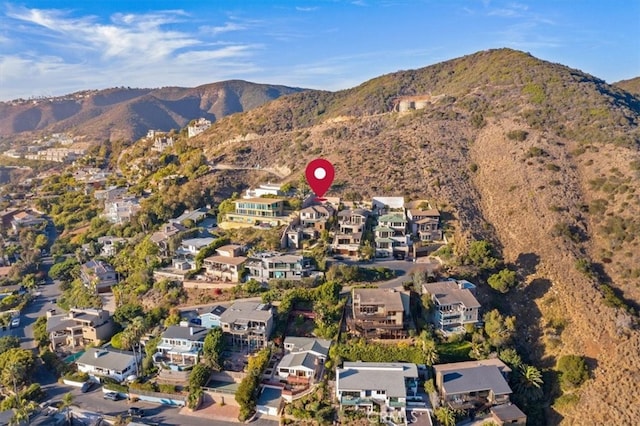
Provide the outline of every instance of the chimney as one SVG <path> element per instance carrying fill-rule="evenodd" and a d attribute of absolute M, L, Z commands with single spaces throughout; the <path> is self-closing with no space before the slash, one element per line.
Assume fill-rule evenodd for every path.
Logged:
<path fill-rule="evenodd" d="M 193 327 L 189 327 L 189 332 L 192 337 L 194 334 L 194 329 Z"/>

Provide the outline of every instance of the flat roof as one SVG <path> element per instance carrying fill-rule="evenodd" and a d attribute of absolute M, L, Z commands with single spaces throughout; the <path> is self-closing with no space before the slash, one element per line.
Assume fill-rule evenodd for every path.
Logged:
<path fill-rule="evenodd" d="M 490 412 L 504 422 L 509 423 L 516 419 L 526 418 L 526 414 L 519 409 L 515 404 L 504 404 L 491 407 Z"/>
<path fill-rule="evenodd" d="M 240 199 L 235 201 L 235 203 L 254 203 L 271 204 L 279 202 L 283 202 L 285 200 L 278 198 L 250 198 L 246 199 Z"/>
<path fill-rule="evenodd" d="M 185 327 L 174 325 L 168 327 L 162 334 L 162 338 L 171 339 L 181 339 L 193 341 L 203 341 L 207 334 L 209 329 L 203 327 L 193 326 Z"/>
<path fill-rule="evenodd" d="M 390 289 L 368 288 L 357 288 L 353 290 L 353 297 L 354 301 L 358 296 L 360 305 L 384 305 L 387 310 L 404 310 L 404 308 L 400 292 Z"/>

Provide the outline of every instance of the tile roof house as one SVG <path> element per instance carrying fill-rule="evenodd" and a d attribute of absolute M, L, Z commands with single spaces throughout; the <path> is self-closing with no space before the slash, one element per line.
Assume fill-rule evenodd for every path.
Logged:
<path fill-rule="evenodd" d="M 395 424 L 406 424 L 406 415 L 407 397 L 417 395 L 418 387 L 418 370 L 416 364 L 395 362 L 391 363 L 359 362 L 344 362 L 343 367 L 336 370 L 336 395 L 341 409 L 349 409 L 362 410 L 369 412 L 379 409 L 384 418 L 394 419 Z"/>
<path fill-rule="evenodd" d="M 170 364 L 185 365 L 194 365 L 198 363 L 200 354 L 202 350 L 205 338 L 209 330 L 208 328 L 193 326 L 184 326 L 174 325 L 169 327 L 161 334 L 161 341 L 157 347 L 158 352 L 154 356 L 154 362 L 164 361 Z"/>
<path fill-rule="evenodd" d="M 479 320 L 479 310 L 481 306 L 474 295 L 475 291 L 475 285 L 467 281 L 463 280 L 458 281 L 452 280 L 441 282 L 429 283 L 422 285 L 422 293 L 430 295 L 435 307 L 432 317 L 432 321 L 437 329 L 445 333 L 455 333 L 464 332 L 464 326 L 467 324 L 476 324 Z"/>
<path fill-rule="evenodd" d="M 127 377 L 138 374 L 136 363 L 136 356 L 131 352 L 118 351 L 99 348 L 89 348 L 75 361 L 79 371 L 83 372 L 95 377 L 109 377 L 120 382 L 124 381 Z"/>
<path fill-rule="evenodd" d="M 289 383 L 304 384 L 310 384 L 320 379 L 324 370 L 324 366 L 331 344 L 330 340 L 301 337 L 286 336 L 284 342 L 285 354 L 278 366 L 277 370 L 279 378 Z"/>
<path fill-rule="evenodd" d="M 364 288 L 354 288 L 352 291 L 352 320 L 350 327 L 365 337 L 390 338 L 404 337 L 407 333 L 405 329 L 405 312 L 409 312 L 409 295 L 392 289 Z"/>
<path fill-rule="evenodd" d="M 73 348 L 89 344 L 99 344 L 108 340 L 112 337 L 114 330 L 114 324 L 108 311 L 100 309 L 80 309 L 72 308 L 67 314 L 57 314 L 52 310 L 47 312 L 47 319 L 46 330 L 49 335 L 52 350 L 55 351 L 58 346 L 69 346 Z"/>
<path fill-rule="evenodd" d="M 266 346 L 274 324 L 274 317 L 271 305 L 254 302 L 236 302 L 222 313 L 220 317 L 220 321 L 221 327 L 229 343 L 233 346 L 250 349 L 250 351 L 257 350 Z"/>
<path fill-rule="evenodd" d="M 457 409 L 475 408 L 486 404 L 493 405 L 499 405 L 509 402 L 509 396 L 512 392 L 507 380 L 511 369 L 498 358 L 483 360 L 434 365 L 435 382 L 438 393 L 443 403 Z"/>
<path fill-rule="evenodd" d="M 92 260 L 80 266 L 80 277 L 84 285 L 88 288 L 98 293 L 109 292 L 112 286 L 118 283 L 118 275 L 111 265 L 101 260 Z"/>

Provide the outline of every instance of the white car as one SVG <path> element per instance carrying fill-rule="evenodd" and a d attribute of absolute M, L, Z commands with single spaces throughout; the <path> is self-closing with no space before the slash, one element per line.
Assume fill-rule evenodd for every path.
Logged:
<path fill-rule="evenodd" d="M 11 319 L 10 327 L 12 328 L 19 327 L 20 323 L 20 318 L 18 317 Z"/>

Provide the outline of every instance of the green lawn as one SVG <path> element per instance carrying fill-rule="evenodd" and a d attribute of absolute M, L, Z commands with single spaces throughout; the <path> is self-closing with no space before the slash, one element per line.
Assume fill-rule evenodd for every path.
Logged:
<path fill-rule="evenodd" d="M 464 341 L 460 342 L 447 343 L 439 344 L 437 348 L 440 358 L 440 363 L 445 363 L 465 361 L 470 360 L 469 353 L 471 350 L 471 342 Z"/>

